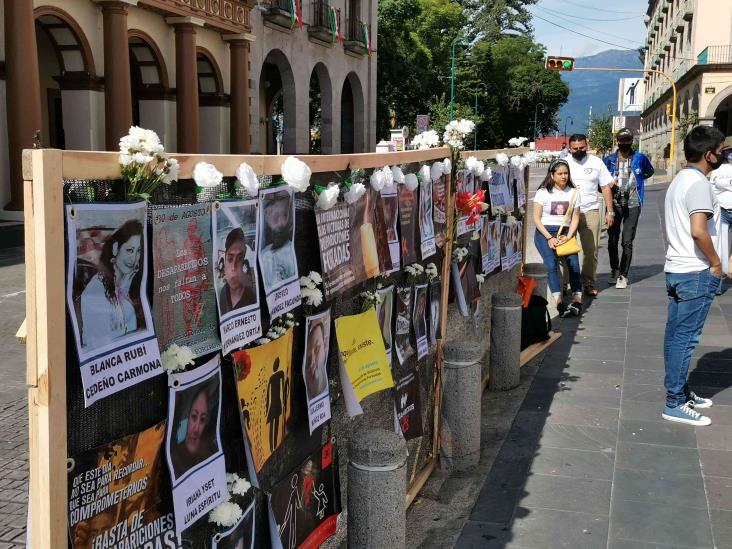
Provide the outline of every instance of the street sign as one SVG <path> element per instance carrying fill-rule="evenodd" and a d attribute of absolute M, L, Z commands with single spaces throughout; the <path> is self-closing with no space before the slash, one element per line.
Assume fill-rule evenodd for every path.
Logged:
<path fill-rule="evenodd" d="M 641 83 L 641 78 L 619 78 L 618 101 L 618 109 L 621 113 L 638 112 L 642 112 L 643 96 L 643 87 Z"/>
<path fill-rule="evenodd" d="M 569 57 L 547 56 L 545 64 L 545 68 L 550 70 L 565 71 L 571 71 L 574 67 L 574 58 Z"/>

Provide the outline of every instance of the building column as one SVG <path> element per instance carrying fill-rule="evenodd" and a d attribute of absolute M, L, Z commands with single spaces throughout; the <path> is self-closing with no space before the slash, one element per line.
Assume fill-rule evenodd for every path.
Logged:
<path fill-rule="evenodd" d="M 254 36 L 249 34 L 240 34 L 236 35 L 228 35 L 223 37 L 230 45 L 230 96 L 231 100 L 230 113 L 230 150 L 232 154 L 249 154 L 251 150 L 250 141 L 250 116 L 249 93 L 249 42 L 254 41 Z"/>
<path fill-rule="evenodd" d="M 33 133 L 42 129 L 39 74 L 33 5 L 33 0 L 4 0 L 4 18 L 8 139 L 10 174 L 10 192 L 11 200 L 5 209 L 14 210 L 22 210 L 23 204 L 22 150 L 33 146 Z"/>
<path fill-rule="evenodd" d="M 102 6 L 104 46 L 104 79 L 105 101 L 105 149 L 111 151 L 118 150 L 120 138 L 127 134 L 132 124 L 132 105 L 129 48 L 127 30 L 128 5 L 137 5 L 137 0 L 95 0 Z"/>
<path fill-rule="evenodd" d="M 196 42 L 196 26 L 203 26 L 204 20 L 191 17 L 166 18 L 166 22 L 175 27 L 176 65 L 176 86 L 177 152 L 184 153 L 199 153 L 199 105 Z"/>

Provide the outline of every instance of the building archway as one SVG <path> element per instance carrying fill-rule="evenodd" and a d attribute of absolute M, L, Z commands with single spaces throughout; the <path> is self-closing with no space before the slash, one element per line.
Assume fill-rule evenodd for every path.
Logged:
<path fill-rule="evenodd" d="M 360 80 L 354 72 L 350 72 L 344 81 L 341 97 L 341 153 L 347 154 L 357 152 L 364 152 L 364 97 Z"/>
<path fill-rule="evenodd" d="M 128 32 L 128 39 L 133 109 L 133 124 L 150 127 L 146 119 L 144 106 L 141 114 L 141 103 L 148 100 L 162 100 L 169 93 L 168 76 L 163 57 L 159 49 L 151 37 L 142 31 L 133 29 Z"/>
<path fill-rule="evenodd" d="M 280 153 L 287 154 L 296 153 L 296 137 L 297 133 L 296 120 L 296 102 L 295 81 L 291 65 L 285 54 L 281 50 L 275 49 L 268 53 L 262 65 L 259 81 L 259 121 L 260 125 L 259 140 L 259 150 L 267 154 L 275 154 Z"/>
<path fill-rule="evenodd" d="M 331 154 L 333 150 L 332 123 L 333 118 L 332 95 L 332 83 L 327 69 L 323 63 L 317 63 L 313 69 L 310 80 L 309 116 L 310 154 Z"/>
<path fill-rule="evenodd" d="M 217 154 L 229 152 L 229 139 L 230 135 L 229 128 L 230 121 L 229 112 L 229 98 L 224 92 L 223 80 L 220 69 L 213 55 L 205 48 L 197 47 L 197 68 L 199 107 L 199 118 L 207 122 L 199 125 L 199 145 L 201 153 Z"/>

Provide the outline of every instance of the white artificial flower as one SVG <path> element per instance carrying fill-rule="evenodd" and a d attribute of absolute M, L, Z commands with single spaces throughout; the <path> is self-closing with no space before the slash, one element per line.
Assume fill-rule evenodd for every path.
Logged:
<path fill-rule="evenodd" d="M 444 170 L 442 162 L 437 161 L 432 164 L 430 171 L 431 179 L 434 182 L 439 181 L 443 174 Z"/>
<path fill-rule="evenodd" d="M 525 152 L 524 158 L 523 156 L 525 165 L 529 165 L 535 163 L 538 159 L 538 154 L 534 151 L 530 151 L 526 153 Z"/>
<path fill-rule="evenodd" d="M 483 274 L 477 274 L 476 277 L 477 282 L 480 284 L 484 283 L 485 281 L 485 275 Z"/>
<path fill-rule="evenodd" d="M 393 182 L 397 184 L 404 184 L 405 180 L 405 176 L 403 172 L 400 167 L 394 165 L 391 169 Z"/>
<path fill-rule="evenodd" d="M 490 167 L 486 166 L 484 171 L 482 175 L 481 176 L 481 181 L 485 182 L 490 181 L 492 174 L 492 170 Z"/>
<path fill-rule="evenodd" d="M 412 142 L 412 145 L 417 148 L 423 150 L 439 146 L 439 134 L 434 130 L 427 130 L 415 136 Z"/>
<path fill-rule="evenodd" d="M 177 349 L 173 349 L 173 346 L 177 347 L 177 345 L 173 344 L 170 347 L 161 353 L 160 357 L 164 370 L 169 373 L 173 373 L 181 369 L 178 363 L 177 358 Z"/>
<path fill-rule="evenodd" d="M 502 166 L 506 166 L 509 162 L 509 158 L 507 154 L 503 153 L 498 153 L 496 156 L 496 161 L 498 165 Z"/>
<path fill-rule="evenodd" d="M 303 288 L 315 289 L 316 287 L 316 283 L 308 276 L 301 276 L 299 280 L 300 287 Z"/>
<path fill-rule="evenodd" d="M 480 238 L 480 232 L 476 230 L 474 230 L 471 235 L 471 240 L 479 240 Z"/>
<path fill-rule="evenodd" d="M 416 175 L 412 173 L 405 175 L 404 184 L 408 190 L 413 191 L 417 189 L 419 182 Z"/>
<path fill-rule="evenodd" d="M 319 194 L 317 199 L 316 206 L 322 210 L 327 210 L 333 207 L 337 202 L 338 197 L 340 193 L 340 189 L 339 185 L 335 184 L 331 184 L 326 188 Z"/>
<path fill-rule="evenodd" d="M 284 181 L 297 192 L 304 192 L 308 188 L 312 172 L 308 165 L 293 156 L 289 156 L 283 163 L 281 167 L 281 174 Z"/>
<path fill-rule="evenodd" d="M 508 215 L 505 223 L 508 225 L 514 225 L 517 223 L 517 219 L 512 215 Z"/>
<path fill-rule="evenodd" d="M 254 341 L 255 344 L 258 345 L 263 345 L 271 342 L 271 339 L 270 339 L 266 337 L 261 337 Z"/>
<path fill-rule="evenodd" d="M 349 205 L 354 203 L 366 193 L 366 187 L 361 183 L 354 183 L 348 191 L 343 194 L 344 198 Z"/>
<path fill-rule="evenodd" d="M 216 169 L 216 167 L 211 164 L 204 162 L 200 162 L 194 167 L 193 174 L 193 178 L 197 186 L 204 188 L 212 188 L 221 184 L 224 175 Z"/>
<path fill-rule="evenodd" d="M 168 173 L 163 175 L 162 182 L 166 184 L 170 184 L 174 181 L 178 180 L 180 170 L 180 166 L 178 160 L 173 158 L 169 158 L 166 162 L 167 163 Z"/>
<path fill-rule="evenodd" d="M 212 510 L 209 515 L 209 522 L 212 522 L 218 525 L 219 527 L 228 528 L 234 525 L 242 517 L 242 510 L 240 506 L 233 502 L 229 501 L 224 501 Z"/>
<path fill-rule="evenodd" d="M 133 158 L 131 155 L 127 154 L 120 154 L 118 161 L 122 166 L 128 166 L 133 163 Z"/>
<path fill-rule="evenodd" d="M 446 158 L 442 161 L 443 175 L 447 175 L 451 174 L 452 166 L 452 162 L 450 158 Z"/>
<path fill-rule="evenodd" d="M 309 288 L 302 288 L 301 291 L 301 296 L 307 305 L 317 307 L 321 305 L 323 301 L 323 295 L 320 289 L 316 288 L 313 289 Z"/>
<path fill-rule="evenodd" d="M 476 157 L 474 156 L 469 156 L 465 161 L 465 168 L 470 171 L 472 172 L 475 165 L 478 161 Z"/>
<path fill-rule="evenodd" d="M 394 175 L 392 169 L 388 166 L 386 166 L 381 170 L 384 181 L 384 187 L 393 187 L 394 183 Z"/>
<path fill-rule="evenodd" d="M 237 477 L 233 482 L 230 488 L 230 490 L 234 495 L 243 496 L 251 489 L 251 484 L 247 480 Z"/>
<path fill-rule="evenodd" d="M 132 154 L 132 162 L 138 164 L 144 165 L 149 163 L 155 158 L 145 152 L 136 152 Z"/>
<path fill-rule="evenodd" d="M 310 271 L 309 275 L 310 279 L 314 281 L 316 284 L 320 284 L 322 282 L 322 278 L 320 274 L 320 273 L 314 271 Z M 294 316 L 290 313 L 288 313 L 288 318 L 294 318 Z"/>
<path fill-rule="evenodd" d="M 178 349 L 177 356 L 178 363 L 182 366 L 190 365 L 194 364 L 195 355 L 193 351 L 189 346 L 183 346 Z"/>
<path fill-rule="evenodd" d="M 236 177 L 248 196 L 253 197 L 257 196 L 259 187 L 259 182 L 256 174 L 252 168 L 246 163 L 244 162 L 240 164 L 235 173 Z"/>
<path fill-rule="evenodd" d="M 386 183 L 383 171 L 380 169 L 375 169 L 370 177 L 370 183 L 372 188 L 378 192 L 382 190 Z"/>
<path fill-rule="evenodd" d="M 522 161 L 522 157 L 520 156 L 511 156 L 510 161 L 511 165 L 516 168 L 520 168 L 521 166 Z"/>

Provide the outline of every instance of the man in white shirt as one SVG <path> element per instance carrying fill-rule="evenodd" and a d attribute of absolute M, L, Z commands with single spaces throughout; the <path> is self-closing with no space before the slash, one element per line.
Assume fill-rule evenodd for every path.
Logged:
<path fill-rule="evenodd" d="M 612 200 L 612 187 L 615 183 L 605 164 L 600 158 L 587 153 L 588 147 L 587 137 L 582 134 L 573 134 L 569 140 L 569 146 L 570 156 L 566 158 L 570 168 L 570 174 L 572 182 L 580 191 L 580 222 L 578 231 L 583 253 L 582 269 L 581 270 L 583 287 L 586 295 L 593 297 L 597 296 L 596 282 L 599 238 L 601 229 L 599 188 L 606 206 L 605 220 L 608 227 L 612 226 L 615 215 Z"/>
<path fill-rule="evenodd" d="M 668 244 L 665 267 L 668 298 L 668 313 L 664 342 L 666 404 L 661 417 L 667 420 L 701 426 L 711 424 L 711 420 L 699 413 L 697 409 L 711 407 L 713 401 L 698 396 L 689 389 L 687 381 L 689 365 L 694 350 L 699 341 L 710 306 L 722 283 L 723 276 L 720 258 L 715 248 L 717 233 L 713 215 L 719 207 L 714 198 L 712 186 L 707 178 L 710 173 L 722 165 L 724 136 L 716 127 L 698 126 L 690 131 L 684 141 L 684 151 L 688 165 L 676 175 L 667 192 L 665 200 L 665 227 Z"/>

